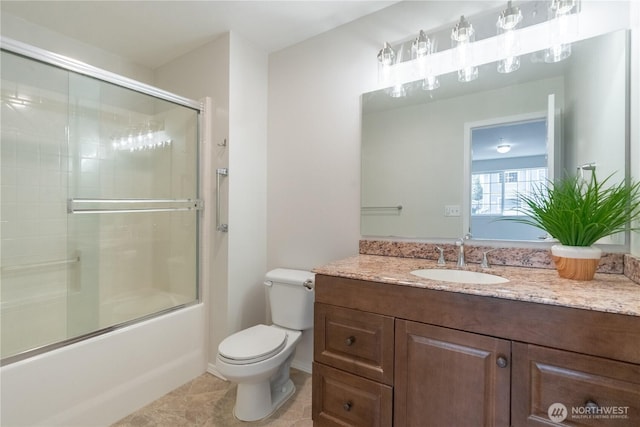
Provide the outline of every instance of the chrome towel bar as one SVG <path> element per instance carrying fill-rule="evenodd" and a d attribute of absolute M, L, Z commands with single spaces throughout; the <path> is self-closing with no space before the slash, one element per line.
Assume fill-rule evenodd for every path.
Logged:
<path fill-rule="evenodd" d="M 403 207 L 402 205 L 398 205 L 396 206 L 364 206 L 360 208 L 363 210 L 373 210 L 390 209 L 394 209 L 399 211 L 403 209 Z"/>
<path fill-rule="evenodd" d="M 75 258 L 37 263 L 27 264 L 23 264 L 11 266 L 4 266 L 0 269 L 4 272 L 13 271 L 17 271 L 31 269 L 50 267 L 57 266 L 73 264 L 80 262 L 80 256 L 76 256 Z"/>
<path fill-rule="evenodd" d="M 73 214 L 108 213 L 158 212 L 181 211 L 201 210 L 203 207 L 203 202 L 199 199 L 94 199 L 75 198 L 68 199 L 67 208 L 68 213 Z"/>
<path fill-rule="evenodd" d="M 228 232 L 228 224 L 224 223 L 221 223 L 221 200 L 220 196 L 221 178 L 228 176 L 228 168 L 217 168 L 216 171 L 216 229 L 221 232 Z"/>

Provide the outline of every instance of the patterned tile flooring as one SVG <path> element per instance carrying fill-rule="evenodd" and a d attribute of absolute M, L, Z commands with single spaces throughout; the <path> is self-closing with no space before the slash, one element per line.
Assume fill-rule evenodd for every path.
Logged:
<path fill-rule="evenodd" d="M 110 427 L 232 427 L 237 426 L 254 427 L 311 427 L 311 375 L 295 369 L 291 369 L 291 377 L 296 387 L 296 392 L 288 401 L 271 416 L 263 420 L 250 423 L 240 421 L 235 418 L 232 413 L 235 400 L 236 385 L 224 381 L 208 373 L 202 375 L 115 423 Z"/>

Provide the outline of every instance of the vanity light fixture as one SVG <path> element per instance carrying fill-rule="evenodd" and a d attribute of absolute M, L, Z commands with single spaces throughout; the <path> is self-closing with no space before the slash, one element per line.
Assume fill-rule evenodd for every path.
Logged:
<path fill-rule="evenodd" d="M 517 54 L 518 46 L 518 40 L 515 31 L 523 18 L 520 8 L 512 5 L 512 1 L 508 0 L 507 8 L 502 11 L 498 18 L 497 25 L 498 36 L 500 37 L 498 45 L 501 53 L 506 54 L 506 57 L 498 62 L 497 69 L 499 73 L 509 73 L 518 70 L 520 66 L 520 59 Z"/>
<path fill-rule="evenodd" d="M 416 64 L 420 76 L 424 76 L 422 83 L 422 89 L 430 91 L 439 88 L 440 84 L 438 78 L 433 72 L 433 68 L 430 56 L 435 50 L 433 43 L 422 29 L 412 45 L 412 59 L 416 60 Z"/>
<path fill-rule="evenodd" d="M 475 41 L 475 31 L 473 27 L 466 18 L 462 15 L 459 21 L 452 30 L 451 34 L 452 46 L 456 51 L 456 58 L 458 62 L 458 80 L 462 82 L 469 82 L 478 78 L 478 67 L 470 65 L 472 62 L 471 44 Z"/>
<path fill-rule="evenodd" d="M 511 149 L 511 145 L 507 144 L 501 144 L 497 146 L 497 152 L 501 154 L 505 154 L 509 152 Z"/>
<path fill-rule="evenodd" d="M 545 0 L 548 12 L 546 17 L 536 13 L 539 1 L 522 2 L 522 6 L 515 6 L 519 3 L 509 0 L 495 22 L 497 34 L 483 38 L 476 44 L 477 31 L 465 16 L 461 16 L 450 31 L 451 49 L 436 53 L 434 39 L 441 36 L 440 30 L 430 37 L 423 30 L 414 38 L 393 47 L 387 42 L 378 53 L 378 83 L 390 96 L 397 97 L 404 96 L 407 90 L 418 86 L 425 90 L 433 90 L 441 86 L 438 77 L 456 71 L 460 82 L 471 82 L 479 77 L 479 65 L 497 62 L 498 73 L 510 73 L 519 69 L 521 62 L 520 56 L 537 51 L 543 53 L 544 61 L 549 63 L 561 61 L 571 55 L 571 42 L 582 37 L 577 28 L 580 0 Z M 479 27 L 485 29 L 492 19 L 491 15 L 479 18 Z M 531 19 L 524 19 L 524 15 L 530 16 Z M 525 12 L 533 8 L 533 13 Z"/>
<path fill-rule="evenodd" d="M 571 44 L 566 42 L 567 34 L 568 16 L 572 14 L 576 5 L 576 0 L 552 0 L 549 10 L 551 16 L 550 20 L 554 23 L 550 36 L 550 42 L 551 46 L 545 51 L 544 60 L 548 63 L 554 63 L 559 62 L 567 58 L 571 55 Z"/>

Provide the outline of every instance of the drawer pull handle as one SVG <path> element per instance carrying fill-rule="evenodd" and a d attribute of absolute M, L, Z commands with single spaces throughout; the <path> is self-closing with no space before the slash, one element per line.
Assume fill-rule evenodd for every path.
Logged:
<path fill-rule="evenodd" d="M 506 368 L 508 365 L 508 361 L 506 357 L 504 356 L 499 356 L 496 361 L 497 366 L 501 368 Z"/>
<path fill-rule="evenodd" d="M 348 412 L 351 410 L 352 406 L 352 402 L 349 401 L 347 402 L 343 405 L 343 409 Z"/>
<path fill-rule="evenodd" d="M 594 401 L 590 399 L 586 401 L 584 405 L 588 410 L 593 411 L 594 411 L 600 408 L 597 402 Z"/>
<path fill-rule="evenodd" d="M 353 336 L 349 336 L 345 341 L 345 344 L 348 346 L 350 346 L 354 344 L 356 340 L 357 339 Z"/>

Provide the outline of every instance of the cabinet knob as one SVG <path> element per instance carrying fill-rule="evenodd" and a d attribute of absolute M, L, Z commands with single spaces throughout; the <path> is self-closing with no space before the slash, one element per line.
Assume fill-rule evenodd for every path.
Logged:
<path fill-rule="evenodd" d="M 353 336 L 349 336 L 345 341 L 345 344 L 348 346 L 350 346 L 354 344 L 356 340 L 357 339 Z"/>
<path fill-rule="evenodd" d="M 352 406 L 352 402 L 349 401 L 347 402 L 343 405 L 343 409 L 348 412 L 351 410 Z"/>
<path fill-rule="evenodd" d="M 501 368 L 506 368 L 508 365 L 508 361 L 506 357 L 501 355 L 497 357 L 496 362 L 497 366 Z"/>

